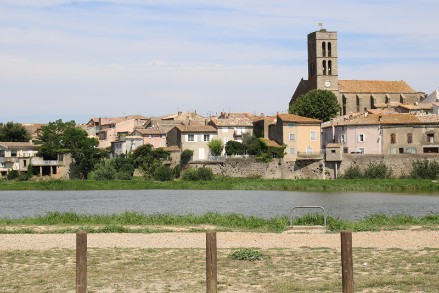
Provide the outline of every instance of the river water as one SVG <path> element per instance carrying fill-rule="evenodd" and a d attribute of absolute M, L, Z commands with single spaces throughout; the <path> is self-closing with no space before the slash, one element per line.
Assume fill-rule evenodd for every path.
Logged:
<path fill-rule="evenodd" d="M 112 190 L 108 191 L 94 190 L 92 191 L 0 191 L 0 218 L 18 218 L 26 216 L 43 215 L 50 211 L 71 212 L 86 214 L 109 214 L 127 211 L 135 211 L 147 214 L 161 213 L 186 214 L 201 214 L 213 211 L 223 213 L 236 213 L 268 218 L 276 216 L 289 215 L 291 209 L 295 206 L 323 206 L 329 215 L 351 220 L 362 218 L 373 213 L 398 214 L 410 214 L 414 216 L 419 216 L 431 213 L 439 213 L 439 195 L 416 195 L 385 193 L 327 193 L 272 191 L 258 191 L 164 190 Z M 303 210 L 308 213 L 314 210 Z M 300 215 L 300 211 L 293 214 Z"/>

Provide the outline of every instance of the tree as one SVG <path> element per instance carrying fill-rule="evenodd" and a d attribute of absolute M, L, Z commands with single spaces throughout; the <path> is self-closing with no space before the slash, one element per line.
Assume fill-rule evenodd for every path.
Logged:
<path fill-rule="evenodd" d="M 87 178 L 89 172 L 93 170 L 95 164 L 106 156 L 106 152 L 97 148 L 98 142 L 95 138 L 89 138 L 87 132 L 77 127 L 74 121 L 64 122 L 60 119 L 53 122 L 49 122 L 48 126 L 43 126 L 38 136 L 38 139 L 41 144 L 38 155 L 50 160 L 57 160 L 59 154 L 70 153 L 72 156 L 73 162 L 70 172 L 72 178 L 85 179 Z"/>
<path fill-rule="evenodd" d="M 193 150 L 187 149 L 183 151 L 182 150 L 180 161 L 180 165 L 183 167 L 187 165 L 191 159 L 193 155 Z"/>
<path fill-rule="evenodd" d="M 224 144 L 223 144 L 222 140 L 218 139 L 214 139 L 208 143 L 208 146 L 212 155 L 215 156 L 219 156 L 221 155 L 224 148 Z"/>
<path fill-rule="evenodd" d="M 135 167 L 141 169 L 145 177 L 149 179 L 153 177 L 155 171 L 162 165 L 164 161 L 170 159 L 170 152 L 165 150 L 162 148 L 154 149 L 152 145 L 147 144 L 139 147 L 135 149 L 132 155 Z"/>
<path fill-rule="evenodd" d="M 244 145 L 240 142 L 231 140 L 227 142 L 225 146 L 225 151 L 228 156 L 235 155 L 243 155 L 244 153 Z"/>
<path fill-rule="evenodd" d="M 31 140 L 31 135 L 22 124 L 18 123 L 10 122 L 5 123 L 7 124 L 0 123 L 0 141 L 7 142 L 26 142 L 30 140 Z"/>
<path fill-rule="evenodd" d="M 310 118 L 318 119 L 324 121 L 328 121 L 332 118 L 337 116 L 339 112 L 340 107 L 338 103 L 337 98 L 333 92 L 326 90 L 315 89 L 317 90 L 312 90 L 305 94 L 300 96 L 294 103 L 290 105 L 289 109 L 289 113 Z"/>

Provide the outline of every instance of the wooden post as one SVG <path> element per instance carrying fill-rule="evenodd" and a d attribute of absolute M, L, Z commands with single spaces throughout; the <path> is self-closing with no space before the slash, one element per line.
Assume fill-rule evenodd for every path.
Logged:
<path fill-rule="evenodd" d="M 216 231 L 208 231 L 206 234 L 206 287 L 207 293 L 217 293 L 217 250 Z"/>
<path fill-rule="evenodd" d="M 342 293 L 354 293 L 353 265 L 352 244 L 352 232 L 348 231 L 341 231 L 340 236 L 341 234 L 341 251 L 342 273 Z"/>
<path fill-rule="evenodd" d="M 87 233 L 83 231 L 76 232 L 76 293 L 87 293 Z"/>

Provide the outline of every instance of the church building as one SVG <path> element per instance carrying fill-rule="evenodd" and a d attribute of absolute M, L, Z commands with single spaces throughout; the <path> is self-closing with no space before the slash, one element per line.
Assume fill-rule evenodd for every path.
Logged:
<path fill-rule="evenodd" d="M 323 89 L 331 91 L 336 95 L 340 106 L 340 115 L 347 115 L 358 112 L 366 112 L 366 109 L 373 109 L 391 111 L 401 105 L 410 105 L 417 106 L 425 97 L 425 93 L 415 91 L 404 81 L 358 80 L 338 80 L 338 71 L 337 32 L 331 32 L 321 29 L 321 30 L 308 34 L 308 80 L 302 79 L 299 83 L 290 101 L 290 106 L 300 96 L 314 89 Z"/>

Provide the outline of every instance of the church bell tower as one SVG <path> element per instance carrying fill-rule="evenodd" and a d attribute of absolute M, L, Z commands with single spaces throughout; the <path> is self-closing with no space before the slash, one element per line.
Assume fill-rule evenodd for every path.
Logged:
<path fill-rule="evenodd" d="M 338 69 L 337 36 L 337 32 L 329 32 L 324 29 L 308 34 L 308 73 L 309 89 L 323 89 L 332 91 L 339 98 Z"/>

